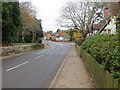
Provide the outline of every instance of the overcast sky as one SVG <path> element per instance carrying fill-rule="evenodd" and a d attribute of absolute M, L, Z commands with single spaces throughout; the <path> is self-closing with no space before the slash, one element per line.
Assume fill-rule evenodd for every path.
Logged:
<path fill-rule="evenodd" d="M 38 19 L 42 19 L 43 32 L 44 31 L 50 31 L 50 30 L 55 32 L 58 28 L 63 29 L 65 28 L 63 28 L 58 25 L 57 26 L 57 21 L 56 21 L 60 14 L 60 10 L 64 4 L 68 1 L 71 1 L 69 0 L 20 0 L 20 2 L 23 1 L 21 2 L 26 1 L 32 2 L 33 5 L 36 9 L 37 13 L 37 17 Z M 72 1 L 74 0 L 70 0 Z"/>
<path fill-rule="evenodd" d="M 69 1 L 79 1 L 77 0 L 19 0 L 20 2 L 23 1 L 21 2 L 25 1 L 32 2 L 33 5 L 36 9 L 37 13 L 37 17 L 38 19 L 42 19 L 42 23 L 43 31 L 50 31 L 50 30 L 55 32 L 58 28 L 61 29 L 65 29 L 57 25 L 57 21 L 56 21 L 60 14 L 61 13 L 60 10 L 65 3 Z M 109 1 L 120 1 L 118 0 L 105 0 L 106 2 Z M 78 0 L 81 1 L 91 1 L 89 0 Z M 98 1 L 104 1 L 102 0 L 95 0 Z"/>

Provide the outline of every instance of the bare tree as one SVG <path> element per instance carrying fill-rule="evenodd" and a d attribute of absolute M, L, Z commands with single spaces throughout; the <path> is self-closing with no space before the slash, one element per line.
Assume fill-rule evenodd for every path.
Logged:
<path fill-rule="evenodd" d="M 81 30 L 82 34 L 83 32 L 84 37 L 86 37 L 86 35 L 89 31 L 89 29 L 88 28 L 95 22 L 101 19 L 102 18 L 103 4 L 104 3 L 96 2 L 68 2 L 64 7 L 63 5 L 62 12 L 60 18 L 60 24 L 61 22 L 62 26 L 69 27 L 76 27 Z"/>

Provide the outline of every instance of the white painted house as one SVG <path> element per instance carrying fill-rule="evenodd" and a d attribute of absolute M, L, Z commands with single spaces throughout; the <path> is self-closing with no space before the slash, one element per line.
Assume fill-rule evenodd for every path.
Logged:
<path fill-rule="evenodd" d="M 110 8 L 106 7 L 104 9 L 104 18 L 110 17 L 110 21 L 107 25 L 102 33 L 113 34 L 117 33 L 116 32 L 116 23 L 115 25 L 116 21 L 116 17 L 114 16 L 112 16 Z"/>
<path fill-rule="evenodd" d="M 116 20 L 115 16 L 113 17 L 111 17 L 111 21 L 109 23 L 105 28 L 106 33 L 111 34 L 115 34 L 116 32 L 116 26 L 115 22 L 116 24 Z"/>
<path fill-rule="evenodd" d="M 94 35 L 99 32 L 101 32 L 101 34 L 115 34 L 116 32 L 116 17 L 111 15 L 110 9 L 106 7 L 104 9 L 104 13 L 103 13 L 104 15 L 104 19 L 102 20 L 97 24 L 93 24 L 93 26 L 90 26 L 89 30 L 89 34 L 88 32 L 87 37 Z"/>

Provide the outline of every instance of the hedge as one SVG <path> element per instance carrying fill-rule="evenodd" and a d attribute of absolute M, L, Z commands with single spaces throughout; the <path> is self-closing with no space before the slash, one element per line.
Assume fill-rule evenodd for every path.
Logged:
<path fill-rule="evenodd" d="M 103 90 L 105 89 L 106 90 L 106 88 L 113 90 L 120 90 L 120 85 L 119 81 L 114 78 L 112 74 L 111 76 L 111 72 L 110 74 L 106 69 L 105 71 L 103 66 L 102 68 L 102 65 L 97 62 L 92 56 L 79 46 L 76 46 L 78 53 L 84 61 L 87 68 L 91 75 L 92 79 L 94 82 L 97 89 L 99 89 L 99 88 Z"/>
<path fill-rule="evenodd" d="M 114 76 L 114 78 L 116 78 L 119 82 L 120 80 L 120 60 L 119 55 L 120 57 L 120 52 L 118 50 L 119 46 L 118 35 L 116 34 L 98 34 L 94 36 L 90 36 L 92 37 L 86 39 L 81 45 L 81 47 L 87 51 L 95 60 L 103 66 L 105 70 L 106 70 Z"/>

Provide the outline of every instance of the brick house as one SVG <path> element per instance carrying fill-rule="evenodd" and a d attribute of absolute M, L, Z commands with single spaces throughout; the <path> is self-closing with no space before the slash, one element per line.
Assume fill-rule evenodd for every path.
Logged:
<path fill-rule="evenodd" d="M 55 40 L 55 38 L 54 34 L 50 31 L 45 33 L 44 34 L 44 39 L 47 40 L 51 40 L 49 39 Z"/>

